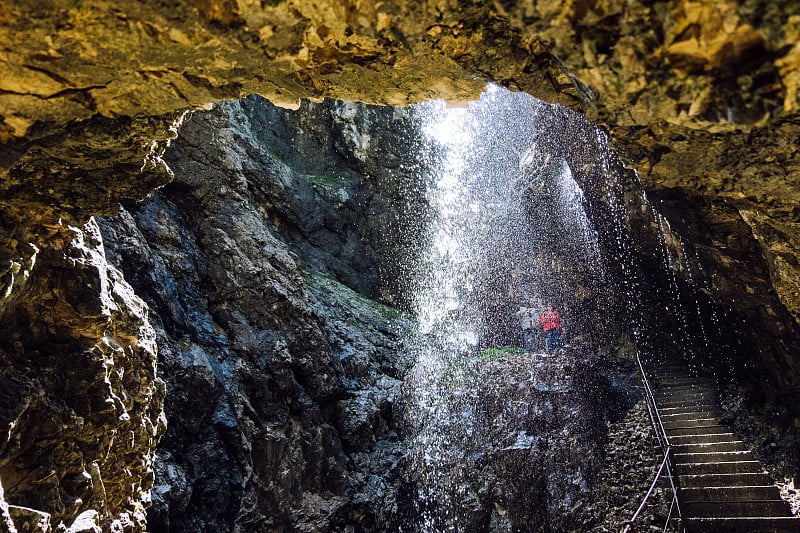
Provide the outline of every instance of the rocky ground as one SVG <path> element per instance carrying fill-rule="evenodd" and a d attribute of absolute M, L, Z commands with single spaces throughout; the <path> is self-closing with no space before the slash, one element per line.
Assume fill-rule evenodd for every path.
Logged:
<path fill-rule="evenodd" d="M 454 528 L 460 531 L 602 531 L 605 523 L 610 531 L 627 518 L 631 500 L 638 506 L 642 486 L 650 483 L 654 458 L 646 454 L 648 430 L 641 420 L 634 420 L 628 425 L 612 424 L 616 433 L 609 448 L 604 446 L 607 420 L 616 419 L 635 401 L 636 389 L 616 377 L 599 357 L 572 349 L 558 354 L 526 354 L 504 349 L 490 349 L 451 364 L 439 377 L 439 398 L 425 397 L 424 420 L 411 420 L 412 432 L 404 490 L 417 498 L 407 498 L 416 509 L 408 509 L 439 529 Z M 615 487 L 621 479 L 627 479 L 621 491 Z M 637 448 L 625 443 L 630 437 L 636 440 Z M 630 464 L 634 465 L 637 475 L 631 477 Z M 618 512 L 609 511 L 607 507 L 622 507 Z M 632 459 L 624 453 L 639 453 Z M 610 459 L 614 465 L 603 464 Z"/>
<path fill-rule="evenodd" d="M 608 423 L 609 439 L 605 446 L 605 458 L 600 476 L 601 486 L 597 507 L 606 510 L 601 523 L 591 529 L 595 533 L 620 531 L 632 517 L 642 502 L 664 457 L 659 451 L 644 400 L 640 400 L 627 414 L 622 420 Z M 667 480 L 662 479 L 657 485 L 647 505 L 636 522 L 641 531 L 646 531 L 650 528 L 661 532 L 665 523 L 671 495 Z"/>

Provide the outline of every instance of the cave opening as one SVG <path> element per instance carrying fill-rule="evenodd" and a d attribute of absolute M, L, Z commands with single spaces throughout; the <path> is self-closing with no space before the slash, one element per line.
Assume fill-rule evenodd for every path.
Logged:
<path fill-rule="evenodd" d="M 134 427 L 156 456 L 138 464 L 133 474 L 144 494 L 153 483 L 147 526 L 156 531 L 224 531 L 314 527 L 323 530 L 580 530 L 617 527 L 629 518 L 653 473 L 656 453 L 637 391 L 636 352 L 651 358 L 673 356 L 715 373 L 720 384 L 756 374 L 746 322 L 716 302 L 696 249 L 689 247 L 659 209 L 673 209 L 670 195 L 648 196 L 610 148 L 606 135 L 578 113 L 490 85 L 478 101 L 453 109 L 438 100 L 401 108 L 332 100 L 303 101 L 295 111 L 280 108 L 255 95 L 187 115 L 174 142 L 161 157 L 175 179 L 142 200 L 124 202 L 118 215 L 59 231 L 76 239 L 68 255 L 47 250 L 41 254 L 47 269 L 34 274 L 27 287 L 64 291 L 86 312 L 82 331 L 95 331 L 108 315 L 118 324 L 95 352 L 80 352 L 86 373 L 53 386 L 65 398 L 85 398 L 84 384 L 96 379 L 92 400 L 71 402 L 63 415 L 101 421 L 84 426 L 104 436 L 104 417 L 149 421 Z M 64 520 L 95 505 L 98 472 L 132 476 L 113 453 L 98 458 L 90 445 L 75 445 L 93 464 L 85 465 L 67 452 L 53 466 L 62 473 L 44 490 L 11 465 L 30 450 L 18 439 L 2 470 L 9 500 L 32 509 L 53 509 L 53 520 Z M 47 376 L 64 359 L 52 350 L 71 333 L 46 329 L 55 307 L 32 300 L 7 321 L 16 336 L 2 348 L 20 359 L 34 353 Z M 517 313 L 524 306 L 538 315 L 549 301 L 563 316 L 563 349 L 548 355 L 540 333 L 525 347 Z M 766 405 L 786 425 L 768 429 L 780 473 L 794 470 L 790 411 L 780 402 Z M 144 517 L 142 503 L 128 505 L 121 486 L 107 484 L 118 504 L 109 514 Z M 106 354 L 137 359 L 144 371 L 108 370 Z M 726 400 L 734 414 L 748 421 L 750 397 L 734 392 Z M 626 498 L 613 492 L 624 469 Z M 91 303 L 97 290 L 103 295 L 101 310 Z M 66 284 L 50 286 L 51 269 Z M 704 224 L 681 219 L 684 231 Z"/>
<path fill-rule="evenodd" d="M 609 503 L 605 457 L 606 423 L 619 423 L 638 398 L 633 358 L 637 348 L 650 356 L 706 356 L 700 348 L 736 342 L 719 307 L 671 274 L 670 236 L 631 172 L 619 163 L 604 134 L 581 115 L 493 85 L 466 108 L 450 108 L 436 101 L 400 108 L 328 100 L 285 111 L 254 95 L 189 116 L 164 158 L 175 180 L 143 201 L 126 203 L 120 216 L 100 221 L 108 256 L 149 305 L 159 347 L 159 375 L 168 384 L 164 408 L 171 423 L 159 447 L 153 505 L 147 516 L 156 530 L 257 529 L 312 523 L 331 529 L 353 526 L 402 530 L 583 528 L 622 523 L 635 498 Z M 522 307 L 540 310 L 550 301 L 564 314 L 564 350 L 547 356 L 541 335 L 525 351 L 516 313 Z M 631 451 L 655 454 L 646 436 Z M 654 466 L 645 460 L 639 473 L 646 484 Z"/>
<path fill-rule="evenodd" d="M 145 509 L 139 500 L 131 503 L 122 484 L 106 483 L 108 498 L 99 496 L 100 476 L 133 478 L 147 503 L 147 527 L 155 531 L 261 531 L 275 529 L 441 531 L 617 529 L 631 515 L 658 461 L 637 387 L 635 353 L 651 358 L 672 356 L 709 371 L 725 386 L 762 372 L 747 355 L 755 351 L 743 318 L 718 304 L 698 251 L 682 241 L 681 233 L 706 225 L 676 216 L 673 195 L 646 196 L 633 172 L 621 164 L 604 133 L 579 113 L 490 85 L 479 100 L 457 109 L 437 100 L 402 108 L 329 100 L 284 110 L 255 95 L 188 114 L 163 157 L 173 181 L 139 201 L 125 201 L 118 215 L 55 231 L 72 242 L 68 254 L 45 249 L 40 257 L 46 268 L 33 273 L 25 289 L 72 298 L 65 308 L 15 292 L 20 305 L 5 323 L 16 333 L 1 347 L 15 363 L 31 356 L 65 402 L 64 420 L 80 419 L 84 431 L 115 441 L 104 425 L 111 415 L 136 429 L 132 441 L 155 449 L 131 471 L 117 453 L 98 455 L 98 445 L 81 441 L 56 457 L 43 447 L 55 472 L 44 489 L 16 465 L 34 464 L 54 425 L 42 424 L 7 446 L 2 471 L 8 500 L 66 521 L 110 498 L 116 503 L 107 516 L 131 516 L 144 523 Z M 765 406 L 784 425 L 752 432 L 771 453 L 778 473 L 797 470 L 788 405 L 773 401 Z M 534 309 L 534 325 L 547 302 L 563 313 L 563 349 L 548 354 L 540 332 L 525 342 L 516 313 L 523 307 Z M 71 327 L 101 335 L 100 348 L 83 351 L 68 329 L 47 329 L 55 313 L 74 305 L 85 312 Z M 759 396 L 732 392 L 725 399 L 732 415 L 748 422 Z M 82 374 L 64 381 L 52 377 L 68 351 L 80 351 Z M 23 399 L 22 385 L 11 379 L 2 391 Z M 45 409 L 22 406 L 21 425 Z M 621 471 L 627 480 L 624 499 L 616 491 Z M 108 367 L 109 356 L 134 369 Z M 110 315 L 114 329 L 100 331 Z"/>

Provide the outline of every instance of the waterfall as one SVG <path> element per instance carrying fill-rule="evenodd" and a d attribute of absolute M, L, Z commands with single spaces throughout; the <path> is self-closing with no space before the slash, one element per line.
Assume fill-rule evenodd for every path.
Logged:
<path fill-rule="evenodd" d="M 564 129 L 563 108 L 543 103 L 523 93 L 514 93 L 491 86 L 478 102 L 471 103 L 468 108 L 449 109 L 441 102 L 428 102 L 417 109 L 430 142 L 439 146 L 439 157 L 432 162 L 427 187 L 427 200 L 432 212 L 427 237 L 427 248 L 420 265 L 414 304 L 420 328 L 412 344 L 417 360 L 405 383 L 408 422 L 412 429 L 408 462 L 415 477 L 417 523 L 411 528 L 416 531 L 463 531 L 477 505 L 482 483 L 469 478 L 469 468 L 480 459 L 481 432 L 474 424 L 481 411 L 486 410 L 464 370 L 499 353 L 521 354 L 522 338 L 515 312 L 520 306 L 535 308 L 537 316 L 550 301 L 564 314 L 566 342 L 586 342 L 579 327 L 584 302 L 595 300 L 606 279 L 598 239 L 586 211 L 586 200 L 563 151 L 571 141 Z M 519 434 L 513 446 L 533 446 L 526 434 Z"/>

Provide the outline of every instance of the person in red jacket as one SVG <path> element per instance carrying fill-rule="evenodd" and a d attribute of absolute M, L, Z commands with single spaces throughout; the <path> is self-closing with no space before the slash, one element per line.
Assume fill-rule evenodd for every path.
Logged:
<path fill-rule="evenodd" d="M 562 327 L 562 323 L 561 315 L 555 309 L 552 304 L 548 303 L 546 309 L 542 314 L 539 320 L 546 337 L 546 348 L 549 353 L 561 347 L 560 346 L 560 338 Z"/>

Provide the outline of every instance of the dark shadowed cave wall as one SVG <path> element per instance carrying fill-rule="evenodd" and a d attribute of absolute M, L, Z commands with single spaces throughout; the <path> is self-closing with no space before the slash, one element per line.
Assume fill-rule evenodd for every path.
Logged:
<path fill-rule="evenodd" d="M 160 371 L 170 391 L 164 406 L 172 422 L 159 451 L 151 523 L 156 530 L 261 530 L 291 526 L 327 529 L 353 524 L 375 529 L 381 508 L 403 452 L 396 404 L 400 382 L 411 361 L 401 342 L 412 326 L 402 310 L 388 305 L 402 299 L 401 283 L 418 250 L 414 236 L 423 219 L 422 159 L 424 155 L 411 111 L 326 101 L 323 105 L 306 104 L 291 114 L 255 97 L 193 115 L 183 127 L 179 139 L 165 156 L 176 175 L 175 181 L 146 201 L 129 205 L 121 215 L 102 223 L 109 254 L 150 303 L 160 349 Z"/>

